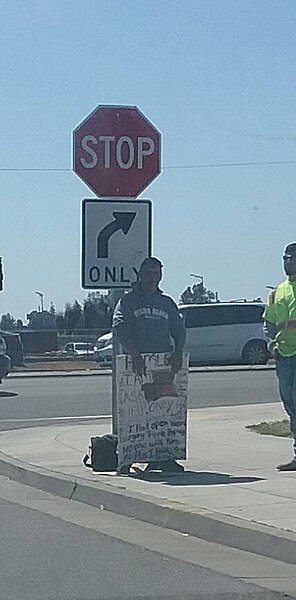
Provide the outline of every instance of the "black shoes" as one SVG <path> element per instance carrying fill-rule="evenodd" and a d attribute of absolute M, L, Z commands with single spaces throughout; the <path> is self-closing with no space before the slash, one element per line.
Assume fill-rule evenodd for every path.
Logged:
<path fill-rule="evenodd" d="M 163 473 L 179 473 L 184 472 L 184 467 L 175 461 L 171 459 L 171 460 L 162 461 L 159 466 Z"/>
<path fill-rule="evenodd" d="M 153 471 L 161 471 L 164 473 L 179 473 L 184 472 L 184 467 L 175 461 L 171 459 L 163 461 L 151 461 L 143 470 L 134 468 L 138 473 L 145 473 Z M 131 474 L 130 468 L 131 470 L 132 465 L 124 465 L 117 470 L 117 475 L 127 475 Z M 296 465 L 295 468 L 296 471 Z"/>
<path fill-rule="evenodd" d="M 130 470 L 132 465 L 123 465 L 123 466 L 117 469 L 117 475 L 128 475 L 130 474 Z"/>
<path fill-rule="evenodd" d="M 159 463 L 155 461 L 152 461 L 148 463 L 144 470 L 144 472 L 156 471 L 160 469 Z"/>
<path fill-rule="evenodd" d="M 175 461 L 171 459 L 170 460 L 160 461 L 158 462 L 154 461 L 149 463 L 145 469 L 145 472 L 161 470 L 164 473 L 177 473 L 184 472 L 184 467 Z"/>
<path fill-rule="evenodd" d="M 296 471 L 296 458 L 293 459 L 287 463 L 285 463 L 281 464 L 276 467 L 278 471 Z"/>

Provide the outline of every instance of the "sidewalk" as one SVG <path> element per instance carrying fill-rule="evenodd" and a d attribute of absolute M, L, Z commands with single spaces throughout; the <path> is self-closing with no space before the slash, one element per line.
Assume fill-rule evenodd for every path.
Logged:
<path fill-rule="evenodd" d="M 109 417 L 81 424 L 64 424 L 0 432 L 0 474 L 55 494 L 121 514 L 173 529 L 208 540 L 235 547 L 296 565 L 296 473 L 278 473 L 275 469 L 275 464 L 291 457 L 291 440 L 259 435 L 246 429 L 246 425 L 266 420 L 283 419 L 284 413 L 280 404 L 271 403 L 262 405 L 201 409 L 189 410 L 188 433 L 188 459 L 185 463 L 186 473 L 172 476 L 151 473 L 146 479 L 94 473 L 80 462 L 87 449 L 90 436 L 103 434 L 111 431 L 111 422 Z"/>

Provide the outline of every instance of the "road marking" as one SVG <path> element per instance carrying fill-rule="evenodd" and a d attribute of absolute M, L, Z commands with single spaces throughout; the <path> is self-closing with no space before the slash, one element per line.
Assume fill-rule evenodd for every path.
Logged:
<path fill-rule="evenodd" d="M 0 423 L 5 423 L 10 422 L 8 423 L 19 422 L 29 422 L 52 421 L 62 421 L 83 420 L 87 420 L 110 419 L 112 418 L 112 415 L 99 415 L 97 416 L 91 415 L 89 416 L 72 416 L 50 417 L 35 418 L 19 419 L 0 419 Z"/>

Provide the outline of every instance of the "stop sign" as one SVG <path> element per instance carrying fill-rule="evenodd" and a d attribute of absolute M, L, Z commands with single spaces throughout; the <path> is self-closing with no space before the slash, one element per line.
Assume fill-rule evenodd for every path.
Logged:
<path fill-rule="evenodd" d="M 137 197 L 157 176 L 160 172 L 160 133 L 137 107 L 117 106 L 98 106 L 74 131 L 73 147 L 74 151 L 74 161 L 73 170 L 98 196 L 111 197 Z"/>

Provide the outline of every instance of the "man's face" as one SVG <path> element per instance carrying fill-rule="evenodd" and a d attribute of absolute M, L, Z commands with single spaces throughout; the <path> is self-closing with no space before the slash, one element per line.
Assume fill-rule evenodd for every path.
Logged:
<path fill-rule="evenodd" d="M 143 291 L 149 293 L 153 293 L 157 288 L 161 280 L 162 276 L 161 268 L 159 265 L 151 263 L 151 264 L 147 263 L 143 268 L 140 273 L 140 280 Z"/>
<path fill-rule="evenodd" d="M 284 270 L 287 276 L 290 277 L 296 277 L 296 255 L 295 253 L 291 254 L 290 253 L 285 251 L 285 253 L 283 257 L 283 262 Z"/>

